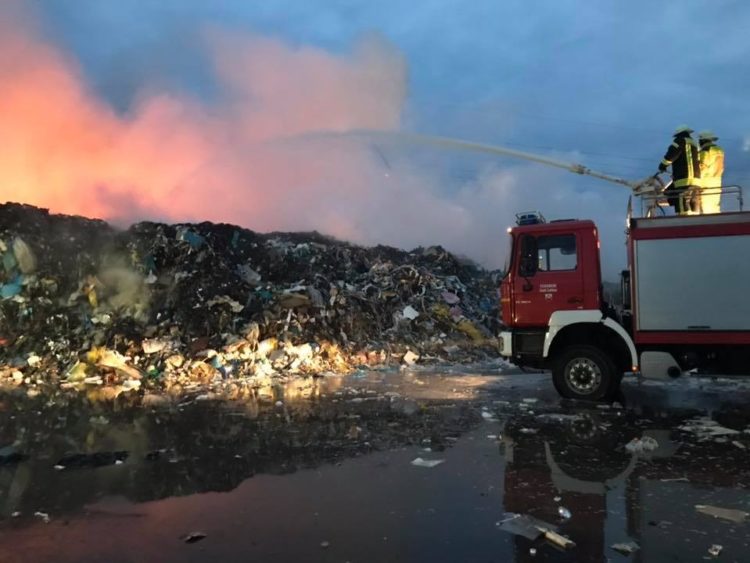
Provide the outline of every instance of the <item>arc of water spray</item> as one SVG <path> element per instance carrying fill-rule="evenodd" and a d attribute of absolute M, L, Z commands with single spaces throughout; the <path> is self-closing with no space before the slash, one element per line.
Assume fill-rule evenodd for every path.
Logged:
<path fill-rule="evenodd" d="M 642 184 L 606 174 L 593 170 L 581 164 L 568 163 L 535 154 L 499 146 L 474 142 L 461 139 L 405 132 L 393 132 L 374 130 L 353 130 L 340 135 L 370 138 L 380 138 L 388 140 L 397 140 L 445 148 L 485 153 L 495 155 L 508 156 L 538 163 L 563 169 L 573 173 L 589 176 L 630 188 L 635 189 Z M 377 151 L 383 159 L 381 150 L 376 147 Z"/>

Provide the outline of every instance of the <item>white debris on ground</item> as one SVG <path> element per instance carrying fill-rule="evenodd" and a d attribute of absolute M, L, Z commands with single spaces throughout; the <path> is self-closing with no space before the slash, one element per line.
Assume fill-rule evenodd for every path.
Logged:
<path fill-rule="evenodd" d="M 740 431 L 722 426 L 714 420 L 708 417 L 698 417 L 688 421 L 684 424 L 678 427 L 678 429 L 695 435 L 701 440 L 708 440 L 722 437 L 739 435 Z"/>
<path fill-rule="evenodd" d="M 651 452 L 657 449 L 659 446 L 658 442 L 653 438 L 648 436 L 641 438 L 635 438 L 628 443 L 625 447 L 626 451 L 636 454 Z"/>
<path fill-rule="evenodd" d="M 730 521 L 736 523 L 743 523 L 750 517 L 750 513 L 741 510 L 707 505 L 694 505 L 697 512 L 714 517 L 718 519 Z"/>
<path fill-rule="evenodd" d="M 418 467 L 433 468 L 445 462 L 445 459 L 435 459 L 431 460 L 420 458 L 422 457 L 418 457 L 412 461 L 411 464 Z"/>

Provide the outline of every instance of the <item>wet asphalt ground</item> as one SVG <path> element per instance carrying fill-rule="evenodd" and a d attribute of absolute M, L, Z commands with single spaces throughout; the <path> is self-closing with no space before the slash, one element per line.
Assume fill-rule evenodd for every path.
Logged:
<path fill-rule="evenodd" d="M 607 561 L 750 561 L 750 494 L 750 381 L 694 378 L 665 382 L 625 381 L 619 404 L 587 405 L 559 400 L 547 375 L 488 370 L 474 373 L 376 372 L 301 381 L 275 390 L 276 401 L 227 404 L 200 397 L 157 408 L 94 405 L 39 398 L 33 401 L 7 397 L 0 400 L 0 562 L 15 562 L 368 561 L 602 562 Z M 512 513 L 535 517 L 576 543 L 564 551 L 542 536 L 534 540 L 506 531 Z M 731 509 L 718 517 L 695 505 Z M 611 547 L 628 543 L 632 552 L 623 554 Z"/>

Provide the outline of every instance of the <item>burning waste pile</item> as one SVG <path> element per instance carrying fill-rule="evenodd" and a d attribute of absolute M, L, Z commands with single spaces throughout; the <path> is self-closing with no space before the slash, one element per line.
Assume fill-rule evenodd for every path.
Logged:
<path fill-rule="evenodd" d="M 303 375 L 342 373 L 355 369 L 423 363 L 476 361 L 497 357 L 497 278 L 493 274 L 463 263 L 438 246 L 406 252 L 387 247 L 362 248 L 313 233 L 259 233 L 224 224 L 167 225 L 146 222 L 120 232 L 102 221 L 48 214 L 46 210 L 6 203 L 0 207 L 0 384 L 25 387 L 32 396 L 47 388 L 79 390 L 112 398 L 124 392 L 152 390 L 177 394 L 207 389 L 235 397 L 250 396 L 261 382 Z"/>

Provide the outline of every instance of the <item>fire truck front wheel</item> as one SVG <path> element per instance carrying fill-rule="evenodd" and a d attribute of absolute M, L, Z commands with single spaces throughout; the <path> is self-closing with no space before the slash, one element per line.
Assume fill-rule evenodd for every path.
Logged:
<path fill-rule="evenodd" d="M 573 346 L 563 350 L 553 364 L 552 371 L 554 385 L 559 394 L 567 398 L 580 399 L 594 401 L 601 401 L 610 399 L 616 393 L 622 376 L 618 375 L 615 363 L 599 348 L 592 346 Z"/>

